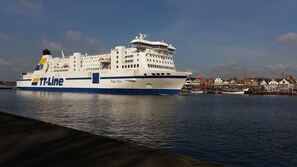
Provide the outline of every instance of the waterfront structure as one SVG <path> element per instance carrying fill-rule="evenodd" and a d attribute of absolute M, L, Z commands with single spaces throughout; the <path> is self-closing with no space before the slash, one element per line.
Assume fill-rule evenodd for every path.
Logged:
<path fill-rule="evenodd" d="M 223 85 L 226 86 L 230 85 L 230 82 L 226 80 L 224 82 L 223 80 Z"/>
<path fill-rule="evenodd" d="M 117 94 L 178 94 L 186 79 L 192 73 L 176 71 L 175 65 L 173 59 L 173 55 L 176 49 L 173 46 L 162 41 L 149 41 L 146 34 L 139 34 L 130 42 L 131 46 L 129 49 L 123 46 L 116 46 L 110 53 L 104 54 L 87 56 L 77 52 L 67 57 L 62 54 L 62 58 L 52 56 L 50 51 L 46 49 L 43 51 L 43 55 L 33 73 L 23 73 L 21 78 L 17 82 L 17 87 L 21 89 L 28 90 L 57 91 L 86 92 L 108 93 Z"/>
<path fill-rule="evenodd" d="M 222 78 L 216 78 L 214 81 L 214 88 L 221 89 L 222 89 L 223 83 L 223 82 Z"/>
<path fill-rule="evenodd" d="M 278 83 L 279 85 L 278 81 L 277 81 L 274 79 L 272 79 L 268 84 L 268 91 L 278 91 Z"/>
<path fill-rule="evenodd" d="M 275 91 L 274 92 L 278 91 L 282 92 L 291 91 L 294 89 L 294 82 L 289 81 L 284 78 L 282 79 L 272 79 L 272 80 L 268 82 L 268 86 L 266 88 L 267 91 L 273 91 L 271 92 Z"/>
<path fill-rule="evenodd" d="M 196 89 L 200 90 L 204 90 L 206 87 L 207 83 L 207 79 L 202 77 L 199 77 L 195 79 L 195 82 L 199 83 L 198 84 L 196 88 Z"/>
<path fill-rule="evenodd" d="M 241 95 L 244 91 L 246 93 L 263 94 L 279 94 L 281 93 L 286 94 L 291 93 L 289 94 L 294 94 L 297 89 L 297 84 L 295 80 L 292 76 L 288 75 L 285 77 L 280 78 L 282 79 L 274 79 L 259 77 L 246 77 L 242 80 L 238 79 L 234 77 L 228 80 L 222 80 L 224 79 L 218 77 L 213 80 L 212 78 L 207 79 L 200 77 L 199 77 L 192 81 L 198 82 L 198 86 L 194 87 L 192 85 L 192 90 L 197 91 L 195 92 L 199 91 L 204 90 L 204 92 L 213 93 L 223 93 L 229 94 L 231 91 L 234 95 L 234 92 L 241 93 Z"/>
<path fill-rule="evenodd" d="M 279 91 L 289 91 L 287 90 L 291 87 L 289 87 L 290 83 L 285 79 L 281 79 L 283 80 L 279 81 Z"/>
<path fill-rule="evenodd" d="M 260 85 L 264 90 L 268 90 L 269 89 L 269 85 L 270 79 L 262 79 L 262 81 L 260 81 Z"/>
<path fill-rule="evenodd" d="M 207 81 L 206 86 L 210 86 L 213 87 L 214 85 L 214 79 L 212 78 L 208 78 Z"/>
<path fill-rule="evenodd" d="M 11 89 L 15 88 L 16 84 L 15 82 L 5 81 L 0 81 L 0 89 Z"/>
<path fill-rule="evenodd" d="M 192 82 L 193 82 L 191 78 L 187 78 L 185 82 L 182 87 L 182 89 L 187 89 L 188 90 L 192 89 Z"/>
<path fill-rule="evenodd" d="M 286 94 L 291 92 L 291 94 L 297 91 L 297 84 L 295 80 L 292 76 L 288 75 L 287 76 L 282 78 L 283 79 L 274 79 L 259 77 L 252 78 L 250 77 L 246 77 L 242 80 L 236 78 L 232 78 L 228 80 L 223 80 L 223 79 L 218 77 L 218 78 L 213 79 L 211 78 L 207 79 L 202 77 L 194 78 L 189 79 L 185 84 L 186 85 L 191 85 L 191 87 L 187 87 L 188 90 L 192 89 L 195 93 L 202 90 L 205 92 L 211 93 L 234 92 L 242 92 L 258 94 L 277 94 L 282 93 Z M 198 83 L 196 84 L 198 85 L 194 86 L 193 82 Z M 242 91 L 245 90 L 247 91 Z"/>

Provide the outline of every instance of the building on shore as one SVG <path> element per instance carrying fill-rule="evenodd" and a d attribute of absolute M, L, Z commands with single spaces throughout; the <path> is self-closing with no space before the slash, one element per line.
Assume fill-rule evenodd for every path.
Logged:
<path fill-rule="evenodd" d="M 11 89 L 16 87 L 16 82 L 6 81 L 0 81 L 0 89 Z"/>
<path fill-rule="evenodd" d="M 216 79 L 211 78 L 207 79 L 202 77 L 192 78 L 188 78 L 183 88 L 189 90 L 195 90 L 211 92 L 230 91 L 242 90 L 248 88 L 250 92 L 289 92 L 296 91 L 297 89 L 297 85 L 296 81 L 291 75 L 287 75 L 287 76 L 280 78 L 273 78 L 253 77 L 255 78 L 250 77 L 246 77 L 242 80 L 235 78 L 237 77 L 230 78 L 232 79 L 225 80 L 219 77 L 215 78 Z"/>

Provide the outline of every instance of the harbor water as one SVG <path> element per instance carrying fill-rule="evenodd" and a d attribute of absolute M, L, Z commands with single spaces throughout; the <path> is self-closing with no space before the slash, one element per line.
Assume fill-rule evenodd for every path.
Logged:
<path fill-rule="evenodd" d="M 73 93 L 45 92 L 40 92 L 16 90 L 0 90 L 0 111 L 37 119 L 68 127 L 139 144 L 193 158 L 233 166 L 254 167 L 259 166 L 297 166 L 297 96 L 262 96 L 230 95 L 214 95 L 202 94 L 182 96 L 149 96 L 113 95 Z"/>

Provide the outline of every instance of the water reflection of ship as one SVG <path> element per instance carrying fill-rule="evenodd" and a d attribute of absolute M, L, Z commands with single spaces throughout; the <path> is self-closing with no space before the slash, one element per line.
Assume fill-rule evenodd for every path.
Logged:
<path fill-rule="evenodd" d="M 119 137 L 124 140 L 130 140 L 137 143 L 141 144 L 145 144 L 151 146 L 165 147 L 168 143 L 175 131 L 172 125 L 175 122 L 171 122 L 174 116 L 172 110 L 173 110 L 172 106 L 174 106 L 173 101 L 168 100 L 169 96 L 161 96 L 159 97 L 153 96 L 100 96 L 98 100 L 103 102 L 109 106 L 109 111 L 101 110 L 108 116 L 107 120 L 113 120 L 108 122 L 109 126 L 105 128 L 109 131 L 111 137 Z M 167 121 L 163 122 L 165 118 Z M 157 106 L 163 106 L 161 107 L 156 107 Z"/>
<path fill-rule="evenodd" d="M 30 114 L 34 118 L 68 127 L 90 132 L 95 134 L 107 136 L 123 140 L 131 141 L 135 143 L 143 144 L 154 147 L 163 148 L 167 148 L 171 139 L 176 135 L 175 122 L 173 122 L 175 115 L 176 98 L 182 100 L 183 97 L 175 96 L 141 96 L 90 94 L 54 92 L 24 91 L 16 91 L 17 96 L 26 99 L 26 103 L 30 103 L 30 107 L 25 110 L 30 110 Z"/>

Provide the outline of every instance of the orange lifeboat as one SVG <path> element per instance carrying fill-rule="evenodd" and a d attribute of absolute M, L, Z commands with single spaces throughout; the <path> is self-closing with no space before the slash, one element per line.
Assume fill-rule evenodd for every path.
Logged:
<path fill-rule="evenodd" d="M 67 64 L 63 64 L 63 68 L 69 68 L 69 65 Z"/>
<path fill-rule="evenodd" d="M 102 62 L 110 62 L 111 60 L 111 58 L 109 57 L 103 57 L 99 58 L 99 61 Z"/>

